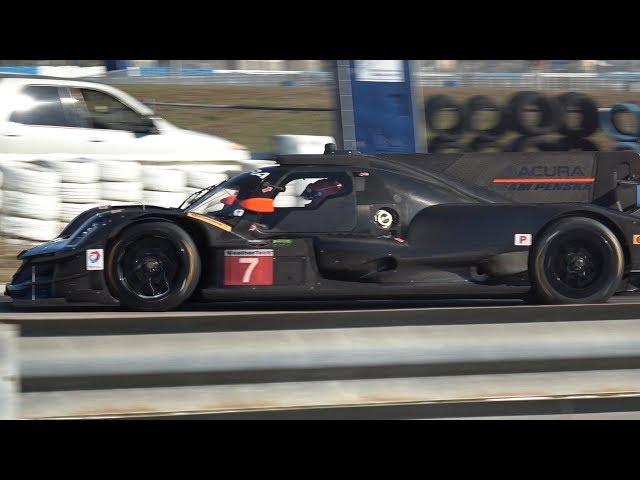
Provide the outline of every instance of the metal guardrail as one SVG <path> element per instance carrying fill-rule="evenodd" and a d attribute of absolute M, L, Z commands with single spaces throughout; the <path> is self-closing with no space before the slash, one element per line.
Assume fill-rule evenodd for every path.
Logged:
<path fill-rule="evenodd" d="M 0 419 L 12 419 L 17 417 L 18 413 L 18 357 L 17 353 L 18 345 L 18 328 L 13 325 L 8 325 L 0 324 Z"/>
<path fill-rule="evenodd" d="M 66 66 L 48 67 L 26 66 L 1 66 L 0 71 L 21 74 L 61 75 L 86 80 L 114 84 L 232 85 L 267 86 L 307 86 L 334 85 L 333 73 L 326 71 L 294 71 L 220 70 L 205 68 L 186 69 L 154 68 L 144 68 L 106 72 L 103 67 L 84 67 Z M 640 91 L 640 73 L 631 71 L 611 72 L 486 72 L 478 71 L 436 72 L 423 70 L 417 73 L 417 85 L 439 87 L 477 87 L 579 90 L 602 89 L 628 91 Z"/>
<path fill-rule="evenodd" d="M 281 330 L 225 331 L 194 333 L 24 337 L 19 340 L 20 371 L 22 382 L 19 417 L 28 418 L 141 415 L 328 407 L 332 406 L 456 402 L 595 396 L 640 396 L 640 320 L 626 320 L 569 321 L 342 328 L 308 328 Z M 362 319 L 406 315 L 407 311 L 358 311 Z M 283 312 L 264 312 L 260 315 L 278 318 Z"/>
<path fill-rule="evenodd" d="M 215 71 L 208 75 L 199 76 L 175 74 L 151 76 L 133 76 L 122 73 L 111 75 L 84 78 L 102 83 L 122 85 L 145 84 L 204 85 L 236 85 L 259 86 L 312 86 L 333 85 L 333 77 L 331 72 L 275 72 L 265 71 L 261 72 L 241 71 Z"/>
<path fill-rule="evenodd" d="M 536 90 L 555 89 L 579 91 L 583 90 L 602 89 L 624 91 L 640 91 L 640 74 L 631 72 L 632 73 L 500 73 L 462 72 L 440 73 L 421 72 L 417 74 L 417 84 L 424 87 L 469 87 L 492 88 L 523 88 Z"/>

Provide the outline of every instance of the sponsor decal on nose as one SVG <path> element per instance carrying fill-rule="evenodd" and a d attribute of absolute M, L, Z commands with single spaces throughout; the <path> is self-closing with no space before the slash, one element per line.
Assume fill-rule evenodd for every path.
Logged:
<path fill-rule="evenodd" d="M 104 270 L 104 254 L 103 249 L 90 249 L 86 251 L 86 270 Z"/>

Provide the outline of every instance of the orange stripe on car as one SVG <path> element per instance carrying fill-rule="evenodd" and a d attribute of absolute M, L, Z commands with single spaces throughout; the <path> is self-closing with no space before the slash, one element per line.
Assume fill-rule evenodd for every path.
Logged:
<path fill-rule="evenodd" d="M 539 178 L 533 177 L 531 178 L 496 178 L 491 182 L 497 184 L 508 183 L 595 183 L 595 177 L 566 177 L 544 178 Z"/>
<path fill-rule="evenodd" d="M 204 215 L 192 212 L 188 212 L 187 215 L 188 216 L 199 220 L 217 227 L 228 232 L 232 230 L 231 226 L 219 221 Z"/>

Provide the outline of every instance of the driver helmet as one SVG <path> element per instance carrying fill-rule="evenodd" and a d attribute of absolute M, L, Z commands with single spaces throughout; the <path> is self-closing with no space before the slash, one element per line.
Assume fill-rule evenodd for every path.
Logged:
<path fill-rule="evenodd" d="M 322 179 L 308 185 L 301 194 L 301 197 L 307 200 L 311 200 L 311 205 L 319 203 L 322 200 L 335 194 L 341 190 L 343 186 L 340 181 L 333 179 Z"/>

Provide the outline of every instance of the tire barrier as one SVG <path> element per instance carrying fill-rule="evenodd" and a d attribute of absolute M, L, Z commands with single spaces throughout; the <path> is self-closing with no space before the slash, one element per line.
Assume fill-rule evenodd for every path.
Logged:
<path fill-rule="evenodd" d="M 205 188 L 211 185 L 216 185 L 228 179 L 229 175 L 222 173 L 214 173 L 199 171 L 187 171 L 187 188 L 193 188 L 198 189 Z"/>
<path fill-rule="evenodd" d="M 136 162 L 116 160 L 99 160 L 100 174 L 101 181 L 116 182 L 138 181 L 140 179 L 142 171 L 142 166 Z"/>
<path fill-rule="evenodd" d="M 3 191 L 3 199 L 2 214 L 9 216 L 45 220 L 58 219 L 61 211 L 61 204 L 58 196 L 39 195 L 9 190 Z"/>
<path fill-rule="evenodd" d="M 436 95 L 429 98 L 425 103 L 425 113 L 426 123 L 429 128 L 437 133 L 451 137 L 458 137 L 464 133 L 467 129 L 468 123 L 468 116 L 465 108 L 450 97 L 445 95 Z M 441 111 L 447 110 L 456 112 L 457 117 L 456 121 L 452 126 L 446 127 L 439 126 L 436 120 Z"/>
<path fill-rule="evenodd" d="M 87 210 L 101 205 L 97 201 L 94 203 L 61 203 L 61 209 L 59 219 L 66 224 L 71 221 L 77 216 Z"/>
<path fill-rule="evenodd" d="M 124 181 L 120 182 L 102 182 L 101 187 L 101 198 L 108 201 L 133 202 L 140 202 L 143 198 L 143 186 L 142 182 L 132 181 L 127 182 Z"/>
<path fill-rule="evenodd" d="M 135 162 L 112 160 L 101 160 L 99 163 L 100 167 L 101 183 L 101 193 L 100 197 L 106 204 L 123 203 L 140 203 L 143 198 L 143 184 L 140 180 L 142 175 L 142 167 L 139 163 Z"/>
<path fill-rule="evenodd" d="M 516 93 L 509 101 L 506 108 L 508 120 L 511 129 L 524 135 L 533 136 L 543 135 L 557 131 L 564 120 L 564 115 L 559 103 L 556 99 L 547 97 L 537 92 L 529 91 L 525 91 Z M 532 122 L 526 117 L 527 109 L 531 106 L 535 106 L 539 111 L 539 117 L 536 122 Z"/>
<path fill-rule="evenodd" d="M 82 158 L 76 159 L 54 160 L 38 160 L 32 163 L 54 170 L 60 175 L 61 182 L 75 184 L 94 184 L 100 182 L 100 165 L 94 160 Z"/>
<path fill-rule="evenodd" d="M 143 165 L 139 162 L 114 159 L 75 158 L 61 154 L 44 155 L 40 158 L 30 158 L 25 155 L 15 155 L 1 154 L 0 160 L 0 235 L 5 238 L 38 241 L 50 240 L 56 237 L 71 220 L 84 211 L 99 205 L 124 205 L 144 203 L 177 208 L 190 193 L 221 182 L 236 174 L 258 168 L 262 162 L 195 163 L 164 166 Z"/>
<path fill-rule="evenodd" d="M 169 208 L 173 207 L 177 207 L 187 198 L 183 192 L 170 192 L 146 190 L 143 193 L 143 202 L 146 204 Z"/>
<path fill-rule="evenodd" d="M 479 135 L 472 140 L 468 145 L 467 150 L 473 152 L 481 152 L 502 151 L 502 149 L 498 143 L 495 137 L 487 135 Z"/>
<path fill-rule="evenodd" d="M 429 153 L 445 153 L 453 151 L 454 152 L 463 152 L 467 150 L 464 147 L 458 144 L 455 138 L 449 136 L 443 135 L 438 135 L 429 142 Z"/>
<path fill-rule="evenodd" d="M 569 92 L 556 97 L 556 98 L 563 112 L 564 121 L 558 129 L 559 133 L 569 138 L 584 138 L 594 133 L 599 128 L 599 118 L 597 105 L 591 98 L 584 94 L 575 92 Z M 577 126 L 569 125 L 568 116 L 573 111 L 578 111 L 580 114 L 580 121 Z"/>
<path fill-rule="evenodd" d="M 507 127 L 506 117 L 503 108 L 487 96 L 479 95 L 469 98 L 465 104 L 465 113 L 470 131 L 476 132 L 485 136 L 489 136 L 496 137 L 501 135 L 506 131 Z M 483 111 L 489 111 L 496 112 L 496 119 L 489 127 L 481 128 L 475 120 L 476 116 Z"/>
<path fill-rule="evenodd" d="M 0 216 L 0 231 L 4 236 L 9 238 L 24 239 L 40 241 L 50 240 L 56 238 L 63 228 L 60 222 L 56 220 L 45 220 L 4 215 Z"/>
<path fill-rule="evenodd" d="M 551 151 L 553 144 L 541 136 L 533 136 L 523 135 L 515 139 L 505 147 L 505 151 L 510 152 L 544 151 Z"/>
<path fill-rule="evenodd" d="M 603 130 L 612 138 L 620 142 L 636 142 L 640 137 L 640 106 L 634 103 L 628 102 L 614 104 L 608 111 L 603 111 L 600 116 L 600 120 Z M 630 132 L 622 130 L 616 122 L 616 117 L 624 113 L 628 113 L 633 115 L 635 122 L 635 130 Z"/>
<path fill-rule="evenodd" d="M 558 150 L 551 150 L 554 151 L 599 151 L 599 149 L 595 143 L 586 138 L 565 137 L 558 140 Z"/>
<path fill-rule="evenodd" d="M 587 138 L 599 130 L 602 119 L 596 102 L 587 95 L 577 92 L 567 92 L 552 98 L 536 91 L 520 91 L 508 99 L 505 106 L 485 95 L 475 95 L 468 98 L 461 110 L 459 102 L 447 95 L 434 95 L 425 101 L 425 115 L 427 127 L 436 135 L 429 142 L 429 153 L 455 152 L 526 151 L 599 151 L 598 146 Z M 459 113 L 455 125 L 448 127 L 437 126 L 436 117 L 443 110 L 451 110 Z M 621 132 L 613 126 L 609 128 L 619 141 L 636 141 L 640 136 L 640 114 L 637 121 L 638 135 L 632 135 L 628 132 Z M 506 144 L 500 139 L 509 132 L 519 133 L 523 137 L 530 137 L 534 139 L 516 138 Z M 458 143 L 466 132 L 478 134 L 463 145 Z M 550 134 L 560 134 L 560 139 L 546 139 L 541 136 Z M 537 118 L 533 118 L 530 114 L 533 110 L 537 111 Z M 489 117 L 487 112 L 493 113 L 493 119 Z M 634 108 L 629 106 L 624 111 Z M 608 124 L 615 124 L 610 119 Z M 574 119 L 571 115 L 579 115 Z"/>
<path fill-rule="evenodd" d="M 185 166 L 184 171 L 186 174 L 186 181 L 187 187 L 191 187 L 199 189 L 208 187 L 208 186 L 217 184 L 227 179 L 240 173 L 240 168 L 234 165 L 227 165 L 221 164 L 219 165 L 205 165 Z"/>
<path fill-rule="evenodd" d="M 142 166 L 142 181 L 145 190 L 151 190 L 165 192 L 182 192 L 187 185 L 187 175 L 183 171 L 169 168 L 153 166 Z"/>
<path fill-rule="evenodd" d="M 101 188 L 99 183 L 63 183 L 60 184 L 60 196 L 63 202 L 70 203 L 80 203 L 78 204 L 95 202 L 100 198 Z"/>
<path fill-rule="evenodd" d="M 42 166 L 25 162 L 8 162 L 0 166 L 0 170 L 3 174 L 3 189 L 39 195 L 52 196 L 58 196 L 60 187 L 60 174 Z"/>

